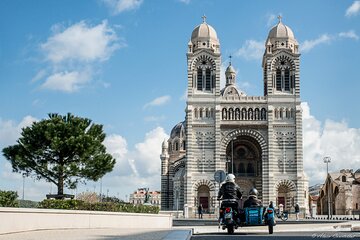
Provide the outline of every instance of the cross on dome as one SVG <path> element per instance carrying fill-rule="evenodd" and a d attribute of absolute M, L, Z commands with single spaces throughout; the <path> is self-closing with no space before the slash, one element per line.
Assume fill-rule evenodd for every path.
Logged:
<path fill-rule="evenodd" d="M 206 21 L 206 16 L 205 13 L 202 17 L 203 21 L 204 24 Z"/>
<path fill-rule="evenodd" d="M 279 16 L 277 17 L 279 21 L 279 24 L 282 20 L 282 16 L 281 15 L 277 15 Z"/>
<path fill-rule="evenodd" d="M 230 53 L 229 58 L 229 65 L 231 65 L 231 63 L 232 55 Z"/>

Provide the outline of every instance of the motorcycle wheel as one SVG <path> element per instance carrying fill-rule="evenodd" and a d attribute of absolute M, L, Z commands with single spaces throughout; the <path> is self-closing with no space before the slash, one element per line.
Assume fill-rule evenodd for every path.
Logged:
<path fill-rule="evenodd" d="M 287 221 L 288 219 L 288 217 L 283 215 L 282 214 L 281 218 L 283 221 Z"/>
<path fill-rule="evenodd" d="M 233 225 L 229 225 L 227 228 L 228 235 L 229 234 L 233 234 L 234 232 L 234 226 Z"/>

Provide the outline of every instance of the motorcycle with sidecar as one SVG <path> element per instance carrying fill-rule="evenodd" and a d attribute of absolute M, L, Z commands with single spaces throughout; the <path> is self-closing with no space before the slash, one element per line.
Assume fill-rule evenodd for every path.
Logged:
<path fill-rule="evenodd" d="M 267 207 L 267 208 L 259 206 L 255 206 L 242 209 L 238 209 L 238 202 L 233 199 L 223 200 L 222 201 L 219 214 L 219 229 L 221 226 L 223 230 L 227 229 L 228 234 L 233 234 L 235 229 L 239 227 L 256 226 L 268 226 L 268 230 L 269 234 L 273 234 L 273 228 L 276 224 L 275 219 L 275 213 L 273 208 Z"/>

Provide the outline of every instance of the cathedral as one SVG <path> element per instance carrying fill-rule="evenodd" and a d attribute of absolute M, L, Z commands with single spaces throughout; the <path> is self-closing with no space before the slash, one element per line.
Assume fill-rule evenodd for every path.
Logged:
<path fill-rule="evenodd" d="M 285 210 L 293 210 L 294 205 L 298 202 L 304 213 L 307 208 L 308 184 L 303 169 L 302 113 L 300 95 L 300 60 L 299 45 L 292 30 L 284 24 L 280 16 L 279 21 L 270 31 L 265 43 L 262 63 L 264 96 L 248 96 L 236 86 L 236 71 L 230 62 L 225 72 L 226 82 L 224 89 L 220 87 L 220 77 L 221 57 L 220 42 L 215 29 L 206 22 L 206 17 L 192 32 L 187 49 L 187 99 L 185 120 L 177 124 L 172 130 L 169 139 L 163 142 L 161 156 L 161 210 L 181 210 L 186 208 L 190 215 L 195 213 L 198 205 L 202 204 L 205 213 L 214 213 L 218 206 L 217 195 L 220 186 L 214 179 L 214 173 L 219 170 L 234 174 L 243 194 L 243 199 L 247 198 L 249 190 L 254 187 L 259 191 L 259 198 L 266 206 L 271 200 L 278 206 L 282 204 Z"/>

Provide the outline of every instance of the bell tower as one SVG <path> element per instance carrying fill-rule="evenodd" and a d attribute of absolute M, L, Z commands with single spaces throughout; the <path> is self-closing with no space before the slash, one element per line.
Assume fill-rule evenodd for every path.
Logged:
<path fill-rule="evenodd" d="M 279 23 L 270 30 L 265 46 L 265 51 L 262 64 L 264 76 L 264 96 L 278 95 L 282 95 L 294 97 L 299 97 L 300 93 L 299 74 L 299 64 L 300 58 L 299 49 L 299 45 L 291 29 L 282 23 L 282 17 L 278 16 Z"/>
<path fill-rule="evenodd" d="M 220 72 L 221 60 L 220 43 L 214 28 L 207 23 L 205 15 L 203 18 L 202 23 L 192 30 L 191 38 L 188 44 L 187 55 L 188 89 L 186 113 L 186 157 L 184 199 L 185 204 L 189 206 L 198 206 L 201 202 L 206 210 L 211 208 L 214 191 L 212 189 L 212 181 L 206 187 L 199 183 L 205 179 L 213 179 L 214 172 L 219 169 L 220 149 L 215 143 L 220 141 L 220 127 L 217 123 L 220 119 L 220 110 L 218 106 L 220 99 Z M 195 190 L 191 186 L 199 184 L 200 184 Z"/>
<path fill-rule="evenodd" d="M 307 179 L 304 173 L 303 164 L 302 113 L 300 95 L 300 60 L 299 45 L 291 29 L 282 22 L 281 16 L 278 16 L 279 21 L 269 32 L 265 45 L 265 50 L 262 63 L 264 78 L 264 95 L 266 96 L 268 104 L 268 125 L 269 151 L 269 172 L 271 169 L 272 175 L 263 182 L 264 195 L 269 197 L 263 200 L 275 201 L 276 205 L 282 204 L 288 208 L 296 201 L 302 206 L 306 206 L 306 201 L 304 197 L 304 191 L 306 194 Z M 292 181 L 291 186 L 283 180 L 283 175 Z"/>

